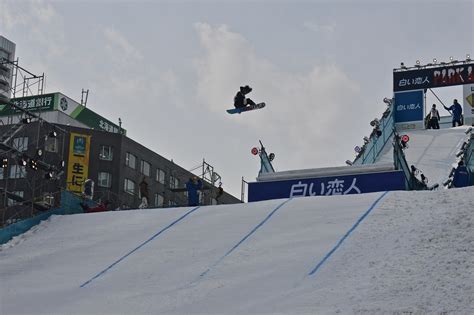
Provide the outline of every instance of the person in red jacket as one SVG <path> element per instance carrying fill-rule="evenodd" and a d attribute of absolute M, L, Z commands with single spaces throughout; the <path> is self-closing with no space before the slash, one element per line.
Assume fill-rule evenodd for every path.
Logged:
<path fill-rule="evenodd" d="M 86 204 L 82 203 L 80 203 L 80 205 L 83 209 L 85 213 L 103 212 L 108 211 L 108 207 L 109 203 L 106 199 L 106 201 L 100 203 L 95 207 L 90 207 Z"/>

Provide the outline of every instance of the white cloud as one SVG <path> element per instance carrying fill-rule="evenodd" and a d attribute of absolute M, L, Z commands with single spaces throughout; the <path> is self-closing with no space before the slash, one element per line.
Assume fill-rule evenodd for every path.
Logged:
<path fill-rule="evenodd" d="M 115 62 L 122 64 L 133 64 L 135 61 L 143 59 L 143 56 L 138 49 L 133 46 L 122 34 L 115 29 L 108 26 L 103 32 L 106 40 L 106 47 L 110 56 L 112 57 Z"/>
<path fill-rule="evenodd" d="M 252 46 L 242 35 L 229 31 L 226 26 L 213 27 L 207 24 L 201 23 L 195 25 L 204 53 L 196 63 L 198 79 L 197 88 L 197 100 L 212 111 L 222 111 L 233 106 L 233 98 L 240 85 L 248 84 L 254 88 L 248 96 L 257 102 L 265 101 L 268 107 L 259 111 L 232 116 L 233 123 L 241 123 L 245 129 L 250 128 L 257 137 L 277 138 L 285 152 L 291 158 L 287 160 L 289 167 L 300 165 L 311 165 L 315 167 L 320 163 L 334 165 L 334 150 L 323 149 L 329 144 L 340 143 L 341 147 L 350 148 L 354 146 L 344 138 L 344 134 L 336 130 L 338 125 L 348 125 L 356 119 L 353 115 L 360 98 L 358 85 L 348 77 L 342 69 L 335 64 L 316 65 L 302 73 L 288 72 L 257 55 Z"/>
<path fill-rule="evenodd" d="M 334 22 L 328 23 L 319 23 L 312 21 L 305 21 L 303 24 L 306 28 L 314 32 L 326 34 L 330 35 L 336 31 L 336 25 Z"/>
<path fill-rule="evenodd" d="M 56 58 L 64 55 L 66 51 L 64 43 L 65 35 L 63 31 L 64 28 L 63 19 L 57 12 L 52 4 L 42 0 L 24 1 L 16 1 L 4 0 L 0 2 L 0 28 L 4 28 L 7 34 L 3 35 L 8 37 L 8 33 L 21 30 L 25 34 L 28 41 L 38 47 L 38 51 L 44 50 L 47 58 Z"/>

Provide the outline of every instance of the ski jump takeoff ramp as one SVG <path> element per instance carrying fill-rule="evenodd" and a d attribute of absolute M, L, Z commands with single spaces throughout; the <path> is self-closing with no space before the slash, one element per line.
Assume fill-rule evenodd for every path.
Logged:
<path fill-rule="evenodd" d="M 284 171 L 260 174 L 255 182 L 250 182 L 248 186 L 248 201 L 251 202 L 274 199 L 313 196 L 336 195 L 357 194 L 384 191 L 409 190 L 406 179 L 407 175 L 400 169 L 395 169 L 394 154 L 390 139 L 388 139 L 384 149 L 374 164 L 370 164 Z M 413 165 L 427 177 L 428 181 L 427 185 L 432 188 L 436 183 L 440 187 L 448 179 L 453 167 L 457 165 L 458 157 L 456 156 L 463 144 L 470 136 L 465 132 L 469 127 L 463 126 L 454 128 L 435 130 L 425 130 L 400 132 L 400 135 L 405 135 L 409 137 L 408 147 L 404 150 L 405 157 L 409 167 Z"/>
<path fill-rule="evenodd" d="M 409 135 L 408 147 L 404 152 L 409 166 L 414 165 L 417 169 L 421 170 L 428 179 L 428 187 L 438 183 L 441 187 L 443 182 L 448 179 L 449 175 L 453 166 L 457 165 L 457 159 L 456 154 L 460 149 L 464 141 L 469 140 L 469 135 L 466 135 L 466 130 L 470 127 L 464 126 L 446 129 L 431 130 L 425 130 L 400 132 L 400 135 Z M 393 148 L 384 154 L 377 163 L 386 163 L 393 160 Z"/>

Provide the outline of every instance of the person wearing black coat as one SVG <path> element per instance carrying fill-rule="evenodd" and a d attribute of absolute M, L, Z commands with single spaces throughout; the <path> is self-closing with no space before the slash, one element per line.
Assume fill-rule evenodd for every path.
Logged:
<path fill-rule="evenodd" d="M 245 86 L 241 86 L 239 90 L 234 98 L 234 107 L 237 108 L 242 108 L 248 105 L 255 105 L 255 102 L 250 99 L 251 98 L 246 98 L 245 95 L 251 92 L 252 88 L 247 85 Z"/>

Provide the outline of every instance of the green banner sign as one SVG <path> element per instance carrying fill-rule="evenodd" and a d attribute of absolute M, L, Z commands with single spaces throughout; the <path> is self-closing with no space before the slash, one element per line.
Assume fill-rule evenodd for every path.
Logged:
<path fill-rule="evenodd" d="M 18 106 L 23 108 L 32 112 L 51 111 L 55 109 L 55 103 L 57 99 L 57 93 L 53 94 L 45 94 L 37 96 L 32 96 L 12 99 L 11 102 Z M 20 110 L 11 107 L 4 104 L 0 104 L 0 116 L 4 116 L 15 115 L 21 112 Z"/>
<path fill-rule="evenodd" d="M 121 128 L 112 122 L 68 97 L 60 93 L 53 93 L 12 99 L 11 102 L 19 106 L 32 112 L 59 111 L 87 126 L 94 129 L 109 132 L 126 134 L 126 130 Z M 18 115 L 20 111 L 5 104 L 0 104 L 0 117 L 3 116 Z"/>
<path fill-rule="evenodd" d="M 108 132 L 125 134 L 127 132 L 123 129 L 120 129 L 120 127 L 109 120 L 105 118 L 84 106 L 80 104 L 68 97 L 62 94 L 58 93 L 56 110 L 60 111 L 66 114 L 77 121 L 82 123 L 87 126 L 94 129 Z"/>
<path fill-rule="evenodd" d="M 74 111 L 70 116 L 78 121 L 83 123 L 92 128 L 99 130 L 115 133 L 120 133 L 120 127 L 106 119 L 85 107 L 81 106 L 81 108 L 76 108 L 79 110 Z M 122 129 L 121 133 L 125 134 L 125 130 Z"/>

